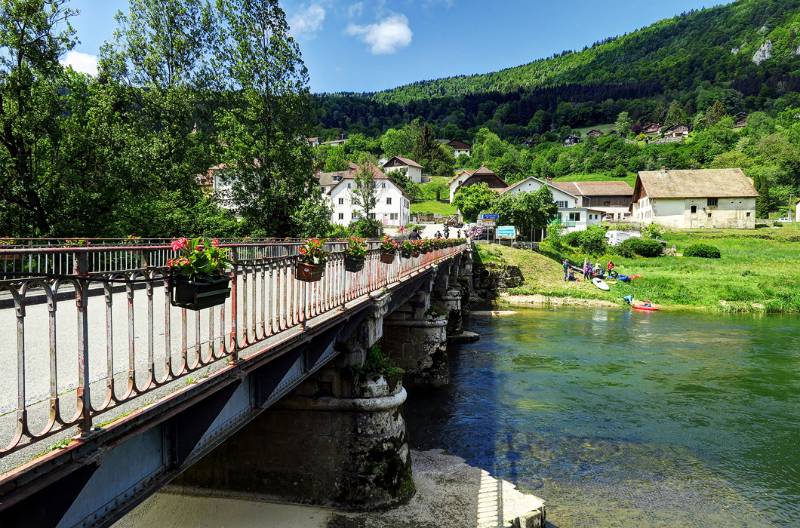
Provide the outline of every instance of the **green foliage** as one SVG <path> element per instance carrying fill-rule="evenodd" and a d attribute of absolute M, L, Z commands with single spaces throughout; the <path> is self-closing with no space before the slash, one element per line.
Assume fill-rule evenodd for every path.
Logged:
<path fill-rule="evenodd" d="M 306 238 L 311 237 L 323 237 L 328 235 L 331 230 L 331 222 L 332 210 L 329 205 L 325 202 L 317 195 L 310 195 L 302 200 L 298 207 L 292 212 L 292 222 L 296 226 L 295 231 L 298 236 Z"/>
<path fill-rule="evenodd" d="M 664 228 L 659 225 L 655 223 L 651 223 L 646 226 L 642 229 L 642 234 L 645 238 L 654 239 L 659 239 L 663 238 L 665 232 Z"/>
<path fill-rule="evenodd" d="M 380 236 L 382 232 L 382 224 L 378 220 L 366 218 L 359 218 L 359 219 L 352 221 L 349 227 L 349 231 L 355 236 L 363 238 L 376 238 Z"/>
<path fill-rule="evenodd" d="M 172 243 L 172 249 L 177 252 L 178 256 L 168 261 L 167 266 L 176 273 L 190 278 L 214 276 L 221 275 L 231 263 L 228 249 L 219 247 L 219 241 L 215 239 L 192 238 L 194 239 L 180 238 Z"/>
<path fill-rule="evenodd" d="M 502 194 L 494 203 L 492 211 L 500 214 L 500 225 L 514 225 L 523 238 L 534 232 L 545 228 L 558 210 L 548 187 L 544 186 L 535 192 L 513 193 Z"/>
<path fill-rule="evenodd" d="M 616 247 L 617 254 L 629 258 L 636 256 L 646 257 L 650 258 L 659 256 L 663 253 L 663 248 L 661 243 L 654 239 L 634 237 L 624 241 Z"/>
<path fill-rule="evenodd" d="M 353 205 L 361 210 L 362 218 L 369 219 L 377 204 L 377 185 L 375 181 L 371 165 L 365 164 L 360 166 L 356 172 L 354 180 L 354 188 L 352 194 Z"/>
<path fill-rule="evenodd" d="M 684 249 L 683 254 L 686 257 L 711 258 L 716 259 L 721 258 L 721 254 L 720 249 L 712 245 L 699 243 L 700 244 L 693 244 Z"/>
<path fill-rule="evenodd" d="M 353 367 L 354 375 L 361 376 L 376 381 L 379 377 L 383 376 L 392 388 L 401 379 L 405 371 L 402 369 L 393 365 L 389 359 L 383 353 L 379 344 L 375 344 L 367 351 L 364 363 L 359 367 Z"/>
<path fill-rule="evenodd" d="M 607 249 L 607 240 L 605 236 L 606 232 L 604 228 L 597 225 L 593 225 L 582 231 L 578 232 L 578 246 L 583 253 L 593 256 L 600 256 L 605 254 Z"/>
<path fill-rule="evenodd" d="M 489 211 L 494 205 L 498 195 L 493 191 L 484 183 L 462 187 L 456 192 L 454 199 L 453 204 L 461 213 L 467 222 L 476 222 L 478 214 L 484 211 Z"/>

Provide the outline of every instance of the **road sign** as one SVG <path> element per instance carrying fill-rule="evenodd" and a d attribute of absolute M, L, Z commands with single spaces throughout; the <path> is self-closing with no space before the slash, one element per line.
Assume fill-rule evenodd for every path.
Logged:
<path fill-rule="evenodd" d="M 511 240 L 515 239 L 517 235 L 515 226 L 498 226 L 496 230 L 496 238 L 499 239 L 511 239 Z"/>
<path fill-rule="evenodd" d="M 495 213 L 483 213 L 479 215 L 479 218 L 485 220 L 492 220 L 496 222 L 499 218 L 499 214 Z"/>

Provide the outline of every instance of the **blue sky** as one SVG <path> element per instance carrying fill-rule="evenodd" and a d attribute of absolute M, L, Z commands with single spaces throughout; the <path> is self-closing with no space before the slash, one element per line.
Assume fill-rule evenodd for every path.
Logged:
<path fill-rule="evenodd" d="M 286 0 L 281 2 L 300 45 L 309 71 L 312 91 L 372 91 L 420 80 L 452 75 L 486 72 L 521 64 L 568 49 L 579 49 L 596 41 L 632 30 L 691 9 L 727 3 L 723 0 L 673 0 L 658 2 L 635 0 L 376 0 Z M 72 0 L 71 4 L 82 12 L 73 22 L 81 42 L 66 60 L 79 69 L 92 71 L 93 59 L 103 42 L 111 38 L 114 27 L 113 15 L 119 9 L 127 9 L 127 0 Z"/>

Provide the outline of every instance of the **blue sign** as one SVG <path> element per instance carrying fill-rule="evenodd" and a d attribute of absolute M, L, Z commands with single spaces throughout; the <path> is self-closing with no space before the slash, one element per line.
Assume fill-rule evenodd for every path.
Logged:
<path fill-rule="evenodd" d="M 498 226 L 496 229 L 496 237 L 499 239 L 515 239 L 517 235 L 515 226 Z"/>
<path fill-rule="evenodd" d="M 487 220 L 492 220 L 496 221 L 499 220 L 499 214 L 493 213 L 483 213 L 485 214 L 480 214 L 480 219 Z"/>

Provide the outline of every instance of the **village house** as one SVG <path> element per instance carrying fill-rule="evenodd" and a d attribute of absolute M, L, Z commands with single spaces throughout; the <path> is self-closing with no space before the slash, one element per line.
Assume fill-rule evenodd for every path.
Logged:
<path fill-rule="evenodd" d="M 603 135 L 602 131 L 601 131 L 597 129 L 593 129 L 588 132 L 587 132 L 586 136 L 590 138 L 597 138 L 602 136 Z"/>
<path fill-rule="evenodd" d="M 318 137 L 308 137 L 307 136 L 306 141 L 311 147 L 316 147 L 320 145 L 320 141 Z"/>
<path fill-rule="evenodd" d="M 395 156 L 388 160 L 382 165 L 384 172 L 388 173 L 393 172 L 403 172 L 413 183 L 422 183 L 422 172 L 423 168 L 420 164 L 413 160 L 399 156 Z"/>
<path fill-rule="evenodd" d="M 748 114 L 744 112 L 738 112 L 734 117 L 734 128 L 744 128 L 747 124 Z"/>
<path fill-rule="evenodd" d="M 627 219 L 630 215 L 630 206 L 632 202 L 634 190 L 628 183 L 621 181 L 581 182 L 560 182 L 552 182 L 552 186 L 580 198 L 579 206 L 602 212 L 602 219 L 616 221 Z"/>
<path fill-rule="evenodd" d="M 496 174 L 485 166 L 481 166 L 478 170 L 464 170 L 460 171 L 448 182 L 450 193 L 450 204 L 454 201 L 456 192 L 462 187 L 484 183 L 488 185 L 490 189 L 500 192 L 509 186 L 506 182 Z"/>
<path fill-rule="evenodd" d="M 658 135 L 662 128 L 660 123 L 648 123 L 641 128 L 641 133 L 650 136 L 654 136 Z"/>
<path fill-rule="evenodd" d="M 653 223 L 672 228 L 730 228 L 751 229 L 755 227 L 755 205 L 758 194 L 751 180 L 739 168 L 725 169 L 670 170 L 639 172 L 634 189 L 631 220 L 647 224 Z"/>
<path fill-rule="evenodd" d="M 691 128 L 687 125 L 683 124 L 679 124 L 663 129 L 661 133 L 662 138 L 662 142 L 676 142 L 683 141 L 689 134 Z"/>
<path fill-rule="evenodd" d="M 362 211 L 354 202 L 353 197 L 356 186 L 355 179 L 359 166 L 351 163 L 347 170 L 334 172 L 321 172 L 316 175 L 322 191 L 323 198 L 332 209 L 331 223 L 341 225 L 347 225 L 361 217 Z M 410 214 L 410 198 L 398 187 L 376 166 L 370 165 L 376 185 L 376 193 L 377 201 L 376 206 L 370 217 L 379 221 L 385 226 L 397 227 L 404 226 L 409 222 Z"/>
<path fill-rule="evenodd" d="M 449 140 L 446 144 L 453 149 L 454 157 L 458 158 L 462 156 L 471 156 L 471 147 L 469 144 L 459 140 Z"/>
<path fill-rule="evenodd" d="M 573 146 L 578 144 L 581 142 L 581 138 L 575 135 L 569 135 L 564 139 L 563 144 L 566 146 Z"/>
<path fill-rule="evenodd" d="M 233 175 L 226 164 L 219 164 L 209 168 L 204 174 L 197 175 L 196 182 L 204 193 L 212 197 L 217 204 L 226 209 L 233 210 L 235 207 L 232 197 L 233 182 Z"/>
<path fill-rule="evenodd" d="M 582 197 L 575 195 L 556 186 L 550 182 L 543 181 L 534 177 L 530 177 L 508 187 L 502 192 L 513 194 L 531 192 L 535 192 L 545 186 L 549 189 L 558 208 L 557 216 L 566 232 L 579 231 L 585 230 L 588 226 L 599 224 L 602 220 L 603 212 L 597 209 L 581 206 Z"/>

